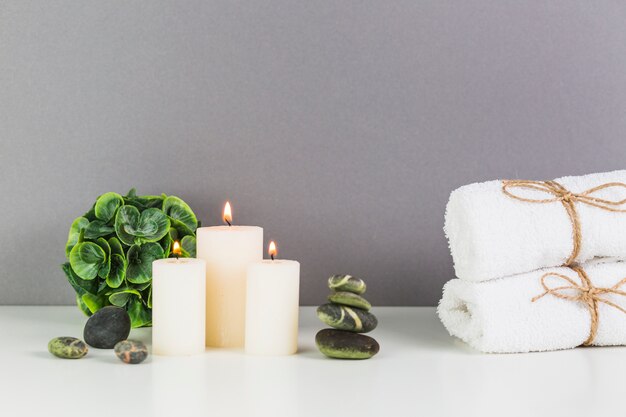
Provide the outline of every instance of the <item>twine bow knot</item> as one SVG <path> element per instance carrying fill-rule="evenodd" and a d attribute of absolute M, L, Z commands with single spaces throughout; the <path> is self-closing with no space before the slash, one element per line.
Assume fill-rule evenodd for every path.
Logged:
<path fill-rule="evenodd" d="M 568 192 L 561 197 L 561 200 L 564 202 L 568 202 L 572 201 L 573 195 L 572 193 Z"/>
<path fill-rule="evenodd" d="M 626 277 L 611 287 L 595 287 L 583 269 L 579 266 L 573 266 L 569 268 L 573 270 L 579 275 L 581 283 L 579 284 L 571 278 L 565 275 L 552 272 L 547 273 L 542 276 L 540 281 L 544 291 L 530 300 L 534 302 L 549 294 L 555 297 L 566 300 L 583 302 L 589 311 L 591 318 L 591 325 L 589 335 L 583 344 L 587 346 L 592 344 L 596 336 L 599 322 L 599 315 L 598 311 L 599 303 L 603 303 L 612 307 L 626 314 L 626 310 L 617 304 L 601 296 L 608 294 L 613 294 L 622 296 L 626 296 L 626 292 L 621 290 L 621 286 L 626 284 Z M 565 281 L 566 285 L 554 287 L 550 287 L 547 282 L 547 277 L 554 277 Z"/>
<path fill-rule="evenodd" d="M 571 221 L 573 230 L 573 246 L 572 251 L 568 259 L 566 260 L 565 265 L 570 265 L 574 263 L 579 255 L 582 241 L 580 220 L 576 207 L 576 202 L 608 211 L 615 212 L 626 212 L 626 209 L 618 208 L 626 203 L 626 198 L 619 200 L 612 200 L 595 197 L 591 195 L 601 190 L 613 187 L 619 187 L 626 188 L 626 184 L 619 182 L 612 182 L 603 184 L 589 189 L 580 193 L 572 193 L 559 183 L 555 181 L 509 180 L 502 181 L 502 190 L 504 194 L 510 197 L 521 201 L 535 203 L 544 203 L 561 202 L 563 205 Z M 551 195 L 553 197 L 545 198 L 530 198 L 518 196 L 509 190 L 515 188 L 520 188 L 538 191 Z"/>

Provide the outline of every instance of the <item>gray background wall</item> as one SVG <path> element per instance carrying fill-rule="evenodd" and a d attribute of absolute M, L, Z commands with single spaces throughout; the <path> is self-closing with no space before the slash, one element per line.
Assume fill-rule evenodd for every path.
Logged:
<path fill-rule="evenodd" d="M 209 1 L 0 1 L 0 186 L 4 206 L 0 260 L 0 304 L 71 304 L 74 297 L 60 270 L 67 231 L 73 218 L 83 213 L 100 193 L 137 187 L 140 193 L 170 193 L 186 199 L 206 225 L 218 224 L 224 200 L 232 200 L 236 223 L 264 226 L 266 239 L 277 239 L 281 256 L 302 262 L 302 304 L 320 304 L 326 296 L 325 279 L 330 273 L 349 272 L 367 279 L 371 301 L 380 305 L 434 305 L 444 282 L 454 275 L 442 228 L 444 207 L 450 190 L 466 183 L 503 177 L 542 178 L 624 168 L 626 160 L 626 3 L 614 1 L 307 1 L 225 2 Z"/>

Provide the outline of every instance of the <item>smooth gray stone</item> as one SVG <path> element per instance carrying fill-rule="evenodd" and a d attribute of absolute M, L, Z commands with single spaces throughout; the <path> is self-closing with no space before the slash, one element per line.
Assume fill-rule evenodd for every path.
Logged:
<path fill-rule="evenodd" d="M 84 338 L 86 343 L 94 348 L 111 349 L 120 341 L 127 339 L 131 328 L 131 321 L 129 315 L 123 308 L 112 306 L 107 306 L 98 311 L 88 319 L 84 329 Z"/>
<path fill-rule="evenodd" d="M 371 305 L 369 301 L 368 301 L 360 295 L 349 292 L 343 291 L 331 293 L 328 297 L 328 301 L 332 303 L 355 307 L 368 311 L 371 309 Z"/>
<path fill-rule="evenodd" d="M 331 358 L 344 359 L 368 359 L 377 354 L 380 348 L 378 342 L 374 339 L 368 336 L 346 331 L 330 329 L 323 329 L 316 334 L 316 344 L 321 353 Z"/>
<path fill-rule="evenodd" d="M 372 314 L 364 310 L 358 308 L 345 306 L 331 303 L 327 303 L 318 307 L 317 314 L 319 319 L 326 324 L 337 329 L 360 333 L 366 333 L 375 329 L 378 323 L 376 317 Z"/>
<path fill-rule="evenodd" d="M 366 290 L 366 285 L 364 281 L 360 279 L 350 275 L 332 275 L 328 281 L 328 285 L 331 290 L 338 291 L 342 291 L 351 292 L 357 294 L 363 294 Z"/>
<path fill-rule="evenodd" d="M 79 339 L 72 337 L 56 337 L 48 342 L 48 349 L 51 354 L 60 358 L 67 359 L 78 359 L 84 357 L 88 352 L 88 348 L 86 344 Z"/>
<path fill-rule="evenodd" d="M 123 362 L 129 364 L 138 364 L 144 361 L 148 356 L 148 350 L 146 346 L 143 342 L 130 340 L 125 340 L 117 343 L 114 348 L 115 353 L 118 358 Z"/>

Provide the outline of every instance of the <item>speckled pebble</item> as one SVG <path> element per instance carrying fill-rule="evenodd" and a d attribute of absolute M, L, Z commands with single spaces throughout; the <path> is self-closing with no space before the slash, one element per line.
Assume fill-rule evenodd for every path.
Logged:
<path fill-rule="evenodd" d="M 129 364 L 138 364 L 144 361 L 148 356 L 148 351 L 146 345 L 139 341 L 125 340 L 117 343 L 114 348 L 115 353 L 118 358 L 123 362 Z"/>
<path fill-rule="evenodd" d="M 88 351 L 87 345 L 79 339 L 72 337 L 57 337 L 49 341 L 48 348 L 49 352 L 55 356 L 65 359 L 79 359 L 85 356 Z"/>

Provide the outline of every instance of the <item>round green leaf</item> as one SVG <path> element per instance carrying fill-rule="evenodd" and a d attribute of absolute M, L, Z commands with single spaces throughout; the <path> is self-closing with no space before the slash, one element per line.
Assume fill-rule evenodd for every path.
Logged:
<path fill-rule="evenodd" d="M 130 286 L 133 288 L 138 290 L 139 291 L 143 291 L 151 286 L 151 281 L 139 284 L 135 284 L 131 283 Z"/>
<path fill-rule="evenodd" d="M 147 307 L 151 309 L 152 307 L 152 285 L 149 290 L 149 293 L 147 301 Z"/>
<path fill-rule="evenodd" d="M 181 244 L 181 248 L 184 256 L 187 257 L 195 258 L 196 256 L 196 238 L 193 236 L 189 235 L 182 237 Z"/>
<path fill-rule="evenodd" d="M 129 197 L 127 196 L 124 200 L 125 204 L 131 205 L 136 207 L 141 210 L 149 208 L 160 208 L 162 207 L 164 196 L 137 196 Z"/>
<path fill-rule="evenodd" d="M 86 218 L 90 221 L 96 220 L 95 211 L 95 203 L 94 203 L 89 211 L 82 215 Z"/>
<path fill-rule="evenodd" d="M 129 302 L 127 308 L 128 313 L 131 319 L 131 326 L 134 328 L 148 326 L 152 323 L 151 311 L 139 298 L 133 297 Z"/>
<path fill-rule="evenodd" d="M 163 204 L 163 199 L 165 198 L 165 194 L 159 195 L 148 195 L 138 196 L 134 188 L 133 187 L 124 198 L 124 204 L 125 204 L 137 207 L 140 210 L 146 210 L 144 209 L 155 207 L 160 209 Z"/>
<path fill-rule="evenodd" d="M 85 232 L 85 238 L 90 239 L 96 239 L 100 237 L 106 236 L 114 232 L 114 227 L 107 225 L 104 221 L 100 220 L 94 220 L 86 227 Z"/>
<path fill-rule="evenodd" d="M 82 312 L 87 316 L 91 316 L 93 314 L 92 313 L 82 299 L 82 294 L 77 293 L 76 296 L 76 301 L 77 305 Z"/>
<path fill-rule="evenodd" d="M 135 236 L 128 231 L 128 229 L 134 230 L 139 224 L 140 212 L 135 206 L 123 205 L 117 212 L 115 220 L 115 230 L 118 238 L 125 244 L 131 246 L 135 243 Z"/>
<path fill-rule="evenodd" d="M 114 237 L 110 237 L 108 241 L 109 245 L 111 248 L 111 253 L 114 254 L 118 254 L 123 256 L 121 257 L 125 257 L 125 254 L 121 244 L 118 238 Z"/>
<path fill-rule="evenodd" d="M 117 210 L 124 202 L 122 196 L 113 192 L 109 192 L 102 195 L 98 198 L 94 207 L 95 216 L 100 220 L 106 223 L 113 218 Z"/>
<path fill-rule="evenodd" d="M 74 273 L 69 263 L 65 263 L 61 266 L 70 284 L 74 289 L 79 296 L 87 292 L 95 295 L 98 290 L 97 280 L 84 280 Z"/>
<path fill-rule="evenodd" d="M 183 223 L 173 218 L 169 218 L 171 225 L 172 230 L 176 230 L 178 236 L 182 238 L 183 237 L 187 235 L 193 235 L 194 231 L 189 228 Z"/>
<path fill-rule="evenodd" d="M 138 245 L 133 245 L 129 250 L 127 255 L 128 265 L 126 277 L 129 282 L 136 284 L 141 284 L 150 281 L 152 276 L 152 262 L 157 259 L 161 259 L 165 256 L 162 248 L 158 243 L 150 242 L 140 246 Z"/>
<path fill-rule="evenodd" d="M 73 271 L 81 278 L 85 280 L 91 280 L 95 278 L 100 270 L 106 262 L 106 254 L 102 247 L 92 242 L 83 242 L 75 245 L 70 252 L 70 264 Z"/>
<path fill-rule="evenodd" d="M 156 208 L 150 208 L 143 211 L 141 214 L 138 228 L 134 229 L 134 235 L 140 237 L 142 242 L 155 242 L 161 239 L 167 234 L 170 227 L 170 221 L 166 215 L 160 210 Z"/>
<path fill-rule="evenodd" d="M 167 233 L 159 242 L 159 243 L 163 249 L 164 253 L 164 258 L 167 258 L 169 255 L 172 243 L 171 233 Z"/>
<path fill-rule="evenodd" d="M 65 250 L 66 256 L 69 260 L 70 253 L 72 249 L 78 242 L 81 231 L 87 228 L 89 224 L 89 220 L 84 217 L 77 217 L 73 222 L 70 228 L 66 245 Z"/>
<path fill-rule="evenodd" d="M 96 293 L 99 295 L 103 295 L 109 288 L 106 282 L 106 280 L 99 280 L 98 292 Z"/>
<path fill-rule="evenodd" d="M 98 238 L 95 243 L 102 248 L 105 253 L 106 257 L 105 256 L 105 261 L 100 268 L 98 272 L 98 276 L 102 278 L 106 278 L 110 272 L 111 262 L 111 249 L 107 241 L 103 238 Z"/>
<path fill-rule="evenodd" d="M 87 307 L 88 311 L 93 314 L 106 305 L 106 298 L 102 296 L 96 296 L 86 293 L 81 296 L 81 300 L 83 304 Z"/>
<path fill-rule="evenodd" d="M 133 296 L 141 297 L 140 292 L 134 289 L 130 288 L 122 288 L 116 291 L 109 295 L 109 302 L 113 305 L 120 307 L 124 307 Z"/>
<path fill-rule="evenodd" d="M 146 242 L 156 242 L 162 238 L 167 234 L 170 227 L 170 222 L 167 216 L 160 210 L 156 208 L 149 208 L 140 213 L 136 207 L 128 205 L 124 205 L 118 210 L 115 221 L 115 230 L 119 239 L 124 243 L 128 245 L 139 244 Z"/>
<path fill-rule="evenodd" d="M 118 288 L 123 283 L 126 276 L 127 264 L 126 259 L 120 254 L 115 253 L 111 255 L 111 265 L 109 274 L 106 278 L 106 282 L 109 287 L 114 288 Z"/>
<path fill-rule="evenodd" d="M 175 227 L 178 225 L 177 229 L 182 228 L 184 232 L 190 231 L 192 234 L 198 228 L 198 222 L 196 216 L 188 205 L 180 198 L 174 196 L 170 196 L 164 199 L 162 209 L 164 213 L 174 220 L 173 223 Z M 183 233 L 187 235 L 191 233 Z"/>

